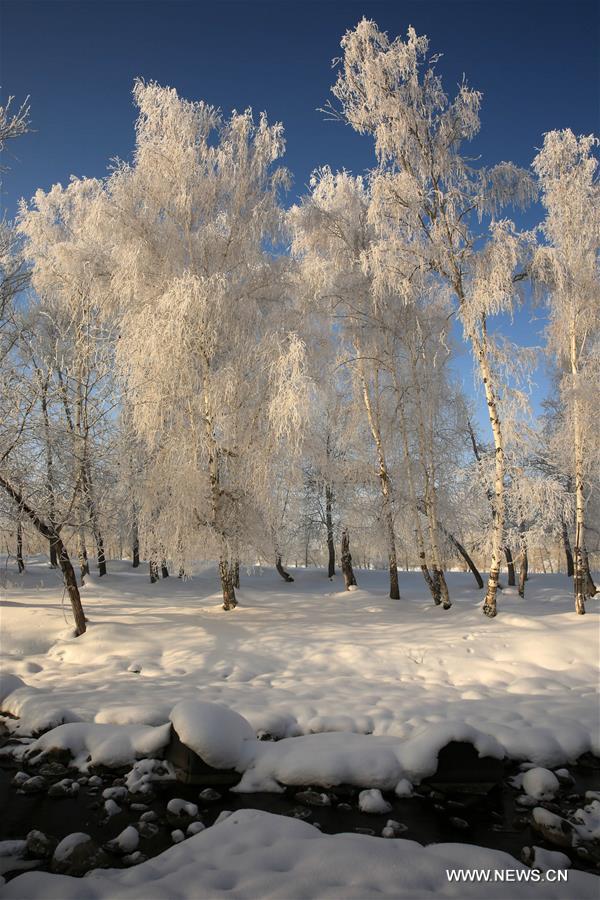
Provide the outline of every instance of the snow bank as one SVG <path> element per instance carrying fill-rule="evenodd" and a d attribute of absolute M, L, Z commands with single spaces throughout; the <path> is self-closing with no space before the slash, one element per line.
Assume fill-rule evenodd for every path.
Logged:
<path fill-rule="evenodd" d="M 546 900 L 597 900 L 600 878 L 571 869 L 568 884 L 548 882 L 543 885 L 514 881 L 508 889 L 505 883 L 488 883 L 483 894 L 481 884 L 450 882 L 446 871 L 451 868 L 471 868 L 526 870 L 525 866 L 506 853 L 462 844 L 440 844 L 424 847 L 413 841 L 391 838 L 387 840 L 355 834 L 325 835 L 306 822 L 252 810 L 233 813 L 216 828 L 210 828 L 179 842 L 159 856 L 128 870 L 100 870 L 82 879 L 36 872 L 22 875 L 0 889 L 0 898 L 7 900 L 126 900 L 164 900 L 167 896 L 184 900 L 216 900 L 233 896 L 242 900 L 304 900 L 308 897 L 353 900 L 381 897 L 402 900 L 421 898 L 461 898 L 480 900 L 484 893 L 487 900 L 540 900 L 541 895 Z"/>
<path fill-rule="evenodd" d="M 282 791 L 281 785 L 315 785 L 331 787 L 341 784 L 349 784 L 359 787 L 386 790 L 396 790 L 400 796 L 410 793 L 410 782 L 415 783 L 436 772 L 439 751 L 452 740 L 472 743 L 481 756 L 503 757 L 503 749 L 495 739 L 466 724 L 449 722 L 437 725 L 426 725 L 413 737 L 403 742 L 392 736 L 328 732 L 285 739 L 275 743 L 258 743 L 240 782 L 233 790 L 239 792 Z"/>
<path fill-rule="evenodd" d="M 18 676 L 8 673 L 1 673 L 0 678 L 0 707 L 2 711 L 23 720 L 26 725 L 26 732 L 30 734 L 40 733 L 64 723 L 75 722 L 80 720 L 79 716 L 67 707 L 57 706 L 55 698 L 50 691 L 28 686 Z M 18 723 L 14 727 L 18 732 L 19 728 Z"/>
<path fill-rule="evenodd" d="M 170 719 L 178 735 L 183 743 L 194 751 L 208 764 L 218 769 L 235 769 L 245 766 L 256 739 L 254 732 L 248 721 L 234 711 L 220 705 L 193 700 L 179 702 L 170 712 Z"/>
<path fill-rule="evenodd" d="M 143 726 L 116 726 L 82 722 L 62 725 L 45 734 L 30 745 L 26 755 L 34 760 L 53 750 L 67 750 L 73 758 L 75 766 L 85 772 L 89 765 L 104 765 L 108 767 L 122 766 L 134 762 L 137 758 L 157 755 L 169 741 L 171 728 L 170 724 L 157 727 Z"/>
<path fill-rule="evenodd" d="M 24 681 L 16 675 L 8 672 L 0 671 L 0 705 L 3 711 L 5 711 L 4 700 L 14 691 L 25 686 Z"/>

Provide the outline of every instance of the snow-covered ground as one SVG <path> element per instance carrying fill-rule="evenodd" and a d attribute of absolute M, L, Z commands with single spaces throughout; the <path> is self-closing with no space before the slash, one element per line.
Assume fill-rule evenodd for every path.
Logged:
<path fill-rule="evenodd" d="M 329 786 L 348 782 L 364 789 L 364 803 L 385 803 L 376 789 L 410 793 L 411 785 L 435 770 L 437 751 L 451 739 L 471 740 L 482 755 L 509 756 L 552 769 L 600 746 L 598 723 L 598 602 L 590 602 L 586 617 L 574 615 L 570 583 L 562 576 L 531 576 L 524 602 L 512 588 L 501 593 L 499 617 L 491 621 L 480 613 L 482 596 L 468 575 L 449 573 L 454 606 L 447 612 L 432 606 L 419 573 L 401 573 L 401 601 L 387 598 L 385 573 L 358 571 L 359 590 L 343 592 L 340 577 L 331 582 L 318 570 L 297 570 L 294 584 L 285 584 L 271 571 L 243 572 L 238 609 L 223 613 L 212 569 L 184 582 L 173 577 L 150 586 L 145 570 L 132 570 L 126 562 L 112 563 L 107 578 L 91 578 L 81 594 L 89 621 L 87 634 L 74 639 L 64 615 L 59 577 L 40 560 L 21 576 L 8 571 L 1 599 L 3 668 L 0 690 L 1 708 L 21 718 L 9 725 L 24 735 L 68 722 L 40 738 L 35 748 L 67 746 L 84 772 L 89 754 L 94 762 L 120 763 L 161 754 L 171 719 L 186 740 L 214 764 L 244 772 L 238 791 L 281 790 L 281 784 Z M 82 881 L 32 872 L 6 885 L 1 896 L 34 898 L 199 897 L 397 897 L 458 896 L 445 874 L 447 867 L 522 868 L 507 854 L 458 844 L 423 847 L 410 841 L 353 835 L 324 836 L 307 823 L 247 810 L 178 844 L 160 856 L 129 871 L 98 872 Z M 485 896 L 595 897 L 597 879 L 571 871 L 569 885 L 486 884 Z M 532 799 L 554 789 L 555 777 L 539 768 L 521 779 Z M 460 896 L 481 897 L 481 886 L 460 885 Z M 261 730 L 281 739 L 274 743 L 254 740 Z"/>
<path fill-rule="evenodd" d="M 598 601 L 590 601 L 586 617 L 573 615 L 570 584 L 565 577 L 532 575 L 524 602 L 512 588 L 501 592 L 499 617 L 491 621 L 480 613 L 481 595 L 468 574 L 449 573 L 454 606 L 447 612 L 430 604 L 420 573 L 401 573 L 402 600 L 388 599 L 384 572 L 358 572 L 359 590 L 344 592 L 339 576 L 330 583 L 320 570 L 297 570 L 294 584 L 285 584 L 273 571 L 243 573 L 239 607 L 231 613 L 222 612 L 213 569 L 184 582 L 173 577 L 150 586 L 145 570 L 132 570 L 126 562 L 111 563 L 108 577 L 90 579 L 81 594 L 90 625 L 84 637 L 71 638 L 62 605 L 59 576 L 40 562 L 21 576 L 9 572 L 1 600 L 3 670 L 19 675 L 30 689 L 16 692 L 3 707 L 22 717 L 20 728 L 24 733 L 63 717 L 105 723 L 158 725 L 166 722 L 175 703 L 189 699 L 222 703 L 244 715 L 256 731 L 265 730 L 277 737 L 336 731 L 388 735 L 405 741 L 443 723 L 465 723 L 497 739 L 508 755 L 551 767 L 600 746 L 598 734 Z"/>

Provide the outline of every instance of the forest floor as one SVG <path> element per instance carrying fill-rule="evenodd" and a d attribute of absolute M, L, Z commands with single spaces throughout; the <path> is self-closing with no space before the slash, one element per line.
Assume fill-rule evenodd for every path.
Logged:
<path fill-rule="evenodd" d="M 482 595 L 468 574 L 448 573 L 453 609 L 432 606 L 420 573 L 400 573 L 402 600 L 387 598 L 385 573 L 358 570 L 359 589 L 345 593 L 339 575 L 330 582 L 321 570 L 291 570 L 296 581 L 286 585 L 272 570 L 243 570 L 238 609 L 227 614 L 222 610 L 214 570 L 208 569 L 186 581 L 172 577 L 150 586 L 146 569 L 133 570 L 127 562 L 110 562 L 108 577 L 90 577 L 82 593 L 89 631 L 74 639 L 58 575 L 39 559 L 22 575 L 5 568 L 1 599 L 3 672 L 19 676 L 25 684 L 5 682 L 9 695 L 1 708 L 20 718 L 9 723 L 15 733 L 28 736 L 67 721 L 113 725 L 122 736 L 133 725 L 145 725 L 144 742 L 168 721 L 171 708 L 184 699 L 223 704 L 246 718 L 256 733 L 276 738 L 262 743 L 244 768 L 240 791 L 273 791 L 281 784 L 329 786 L 342 783 L 391 791 L 433 773 L 438 750 L 451 740 L 471 740 L 481 752 L 554 769 L 587 753 L 600 754 L 598 719 L 598 650 L 600 603 L 592 600 L 585 618 L 574 615 L 571 583 L 561 575 L 531 575 L 524 601 L 512 587 L 499 594 L 499 616 L 491 621 L 481 614 Z M 455 896 L 443 866 L 520 866 L 507 854 L 455 844 L 418 845 L 412 841 L 380 841 L 364 835 L 323 835 L 306 823 L 245 809 L 220 824 L 221 839 L 211 837 L 212 827 L 112 881 L 98 875 L 70 887 L 64 877 L 53 888 L 43 880 L 59 876 L 29 874 L 7 885 L 1 897 L 35 896 L 88 897 L 278 897 Z M 562 885 L 486 885 L 485 897 L 573 897 L 573 885 Z M 197 886 L 191 875 L 209 859 L 212 876 Z M 598 885 L 581 881 L 578 896 L 593 896 Z M 462 886 L 461 896 L 482 896 L 482 888 Z M 160 877 L 165 883 L 149 894 L 147 880 Z M 216 849 L 231 839 L 238 854 Z M 313 892 L 306 892 L 307 878 L 318 878 Z M 325 859 L 317 873 L 316 856 Z M 99 743 L 89 737 L 87 750 Z"/>

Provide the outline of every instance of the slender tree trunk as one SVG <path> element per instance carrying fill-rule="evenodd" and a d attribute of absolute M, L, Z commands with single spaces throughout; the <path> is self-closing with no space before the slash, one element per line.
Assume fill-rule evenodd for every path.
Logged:
<path fill-rule="evenodd" d="M 525 590 L 525 584 L 528 574 L 528 558 L 527 547 L 525 543 L 523 543 L 520 554 L 519 567 L 519 584 L 518 591 L 521 598 L 524 598 Z"/>
<path fill-rule="evenodd" d="M 223 609 L 228 612 L 237 606 L 237 600 L 231 574 L 231 570 L 227 559 L 222 556 L 219 561 L 219 571 L 223 600 Z"/>
<path fill-rule="evenodd" d="M 286 582 L 290 583 L 294 581 L 294 579 L 284 568 L 282 564 L 282 560 L 281 556 L 277 553 L 275 563 L 276 569 L 278 573 Z M 306 561 L 305 568 L 308 568 L 308 558 Z"/>
<path fill-rule="evenodd" d="M 134 517 L 132 528 L 132 567 L 135 568 L 139 567 L 140 563 L 140 555 L 139 534 L 137 517 Z"/>
<path fill-rule="evenodd" d="M 482 589 L 484 587 L 484 583 L 480 573 L 472 559 L 462 544 L 451 534 L 442 529 L 447 534 L 448 538 L 463 558 L 475 578 L 478 588 Z"/>
<path fill-rule="evenodd" d="M 360 370 L 363 398 L 372 435 L 375 443 L 379 464 L 379 478 L 382 497 L 382 514 L 387 541 L 388 551 L 388 564 L 390 583 L 390 590 L 389 595 L 391 599 L 400 599 L 395 533 L 392 500 L 392 491 L 379 424 L 379 418 L 374 409 L 366 379 L 360 348 L 357 347 L 357 355 L 360 361 Z"/>
<path fill-rule="evenodd" d="M 236 558 L 233 563 L 231 567 L 231 580 L 234 588 L 239 590 L 240 586 L 240 566 L 239 559 Z"/>
<path fill-rule="evenodd" d="M 492 373 L 488 357 L 485 320 L 483 320 L 481 337 L 475 333 L 471 336 L 478 360 L 484 387 L 490 421 L 494 438 L 495 460 L 494 500 L 491 563 L 485 600 L 483 606 L 483 613 L 489 617 L 495 617 L 497 613 L 497 594 L 503 544 L 505 515 L 505 496 L 504 492 L 505 460 L 503 437 Z"/>
<path fill-rule="evenodd" d="M 433 421 L 429 426 L 430 440 L 427 439 L 425 417 L 425 405 L 422 395 L 420 377 L 417 367 L 414 351 L 411 351 L 411 368 L 416 398 L 416 411 L 418 440 L 425 487 L 425 507 L 433 569 L 434 601 L 437 606 L 441 603 L 446 611 L 451 605 L 447 584 L 443 570 L 438 538 L 437 507 L 435 485 L 435 471 L 432 445 L 433 441 Z"/>
<path fill-rule="evenodd" d="M 161 575 L 163 579 L 168 578 L 169 576 L 169 572 L 166 560 L 162 558 L 161 563 Z"/>
<path fill-rule="evenodd" d="M 513 558 L 511 550 L 507 545 L 504 549 L 507 564 L 508 576 L 508 586 L 515 586 L 515 570 Z"/>
<path fill-rule="evenodd" d="M 86 623 L 75 573 L 69 557 L 67 549 L 56 529 L 56 525 L 45 522 L 25 501 L 21 492 L 16 488 L 4 477 L 0 475 L 0 485 L 18 506 L 20 510 L 26 514 L 41 535 L 54 546 L 65 584 L 70 600 L 75 622 L 77 637 L 86 632 Z"/>
<path fill-rule="evenodd" d="M 589 597 L 594 597 L 598 591 L 591 574 L 589 563 L 589 558 L 587 550 L 584 543 L 582 550 L 583 563 L 585 576 L 586 592 Z"/>
<path fill-rule="evenodd" d="M 25 567 L 23 555 L 23 529 L 20 509 L 17 521 L 16 548 L 16 555 L 18 571 L 19 573 L 23 573 L 25 571 Z"/>
<path fill-rule="evenodd" d="M 562 520 L 562 540 L 566 559 L 567 575 L 569 577 L 573 577 L 574 571 L 574 564 L 572 550 L 569 538 L 567 524 L 564 518 Z"/>
<path fill-rule="evenodd" d="M 85 535 L 84 528 L 80 525 L 78 529 L 78 553 L 80 568 L 81 583 L 84 585 L 85 577 L 89 575 L 89 562 L 85 540 Z"/>
<path fill-rule="evenodd" d="M 422 574 L 436 605 L 440 603 L 440 597 L 438 585 L 431 576 L 427 563 L 424 538 L 419 516 L 420 512 L 420 506 L 417 500 L 414 475 L 408 441 L 408 433 L 401 391 L 396 372 L 394 372 L 394 377 L 398 402 L 398 411 L 404 454 L 404 463 L 409 491 L 409 495 L 415 523 L 415 535 Z"/>
<path fill-rule="evenodd" d="M 585 508 L 584 479 L 583 434 L 579 396 L 578 369 L 578 349 L 577 345 L 575 316 L 573 314 L 570 325 L 570 357 L 573 397 L 573 438 L 575 481 L 576 513 L 576 522 L 574 556 L 574 584 L 575 606 L 576 614 L 585 615 L 586 579 L 584 560 Z"/>
<path fill-rule="evenodd" d="M 54 533 L 56 526 L 56 520 L 54 481 L 54 464 L 50 430 L 50 422 L 48 408 L 48 377 L 42 380 L 41 373 L 38 372 L 41 384 L 41 405 L 44 424 L 46 468 L 45 479 L 45 486 L 48 498 L 48 510 L 49 526 Z M 49 543 L 50 566 L 55 569 L 58 565 L 58 552 L 56 542 L 51 538 Z"/>
<path fill-rule="evenodd" d="M 333 505 L 333 492 L 330 485 L 326 483 L 325 487 L 326 507 L 325 505 L 326 514 L 326 525 L 327 537 L 328 559 L 328 578 L 335 576 L 335 549 L 333 527 L 332 509 Z"/>
<path fill-rule="evenodd" d="M 149 566 L 149 573 L 150 583 L 156 583 L 159 579 L 159 573 L 158 566 L 156 562 L 150 559 Z"/>
<path fill-rule="evenodd" d="M 357 584 L 352 565 L 352 558 L 350 548 L 349 532 L 347 528 L 344 528 L 342 532 L 341 541 L 341 564 L 346 590 Z"/>

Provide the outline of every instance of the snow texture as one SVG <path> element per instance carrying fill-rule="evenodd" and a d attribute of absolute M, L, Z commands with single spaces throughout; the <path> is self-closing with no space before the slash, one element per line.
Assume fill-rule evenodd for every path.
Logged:
<path fill-rule="evenodd" d="M 551 800 L 559 789 L 559 782 L 555 774 L 547 769 L 539 767 L 535 767 L 525 772 L 522 778 L 522 787 L 527 794 L 537 800 Z"/>
<path fill-rule="evenodd" d="M 221 769 L 237 768 L 244 765 L 247 755 L 247 744 L 255 742 L 255 734 L 252 728 L 244 718 L 235 712 L 219 705 L 193 700 L 179 702 L 170 713 L 171 722 L 182 742 L 192 749 L 208 764 Z"/>
<path fill-rule="evenodd" d="M 325 835 L 306 822 L 247 809 L 230 815 L 223 823 L 180 842 L 159 856 L 128 870 L 98 870 L 90 877 L 80 879 L 37 872 L 22 874 L 0 890 L 0 898 L 14 900 L 163 900 L 168 897 L 204 900 L 223 898 L 274 900 L 306 900 L 307 896 L 333 900 L 366 900 L 383 897 L 398 900 L 421 898 L 464 898 L 468 900 L 482 900 L 481 884 L 456 884 L 449 882 L 446 872 L 449 868 L 523 869 L 527 868 L 505 852 L 457 844 L 437 844 L 424 847 L 413 841 L 378 838 L 353 834 Z M 592 875 L 570 870 L 568 883 L 545 883 L 540 893 L 540 885 L 514 881 L 510 886 L 510 900 L 540 899 L 549 900 L 597 900 L 599 879 Z M 486 884 L 485 900 L 507 899 L 507 884 Z"/>

